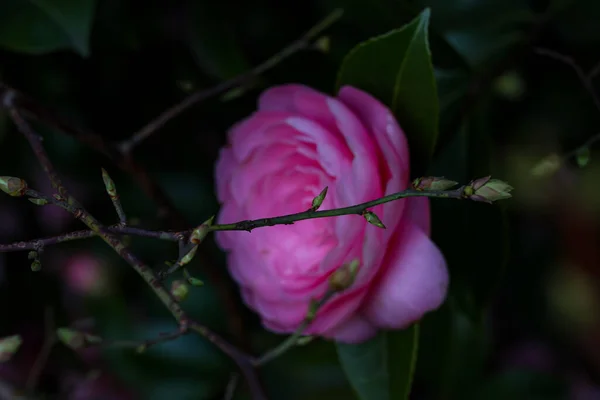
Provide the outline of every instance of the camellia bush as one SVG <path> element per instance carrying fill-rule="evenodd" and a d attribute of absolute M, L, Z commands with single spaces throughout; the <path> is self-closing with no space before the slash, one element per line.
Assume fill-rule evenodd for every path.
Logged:
<path fill-rule="evenodd" d="M 0 397 L 31 399 L 346 399 L 375 400 L 430 399 L 600 399 L 600 337 L 598 261 L 599 172 L 593 162 L 600 104 L 594 81 L 600 67 L 583 55 L 600 44 L 596 24 L 600 8 L 592 2 L 490 0 L 481 2 L 393 1 L 364 2 L 335 0 L 285 4 L 274 2 L 213 2 L 11 1 L 0 3 L 0 191 L 0 299 Z"/>

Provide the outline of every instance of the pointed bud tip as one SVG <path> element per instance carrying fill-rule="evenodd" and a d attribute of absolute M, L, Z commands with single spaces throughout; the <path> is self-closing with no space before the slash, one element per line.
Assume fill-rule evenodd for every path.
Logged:
<path fill-rule="evenodd" d="M 413 181 L 412 185 L 415 190 L 423 191 L 424 190 L 441 191 L 449 189 L 457 185 L 458 182 L 446 179 L 443 177 L 433 177 L 424 177 L 418 178 Z"/>
<path fill-rule="evenodd" d="M 371 211 L 364 211 L 363 216 L 366 220 L 369 223 L 377 227 L 384 229 L 386 229 L 385 225 L 382 222 L 376 214 Z"/>
<path fill-rule="evenodd" d="M 69 347 L 74 350 L 80 349 L 85 345 L 84 334 L 69 328 L 61 327 L 56 330 L 57 337 L 63 344 Z"/>
<path fill-rule="evenodd" d="M 327 194 L 328 189 L 327 185 L 320 193 L 319 195 L 318 195 L 313 199 L 312 204 L 311 210 L 316 211 L 322 204 Z"/>
<path fill-rule="evenodd" d="M 361 260 L 355 259 L 348 264 L 344 264 L 339 268 L 330 276 L 329 281 L 329 288 L 335 292 L 339 292 L 348 289 L 354 282 L 356 278 Z"/>
<path fill-rule="evenodd" d="M 24 196 L 26 191 L 28 187 L 27 183 L 22 179 L 14 177 L 8 176 L 0 176 L 0 190 L 11 196 L 15 197 L 19 197 Z"/>
<path fill-rule="evenodd" d="M 22 343 L 22 338 L 18 335 L 14 335 L 6 337 L 0 339 L 0 362 L 4 362 L 9 361 L 12 357 L 19 349 Z"/>
<path fill-rule="evenodd" d="M 196 253 L 198 248 L 198 245 L 196 245 L 179 261 L 179 265 L 182 266 L 188 264 L 192 260 Z"/>
<path fill-rule="evenodd" d="M 514 188 L 506 182 L 496 179 L 490 179 L 490 176 L 473 181 L 465 190 L 465 195 L 475 201 L 481 201 L 490 203 L 495 201 L 507 199 L 513 197 L 510 193 Z"/>
<path fill-rule="evenodd" d="M 187 297 L 189 293 L 189 287 L 186 282 L 185 282 L 181 280 L 176 280 L 172 282 L 171 287 L 171 293 L 175 299 L 179 302 L 180 302 L 184 301 Z"/>

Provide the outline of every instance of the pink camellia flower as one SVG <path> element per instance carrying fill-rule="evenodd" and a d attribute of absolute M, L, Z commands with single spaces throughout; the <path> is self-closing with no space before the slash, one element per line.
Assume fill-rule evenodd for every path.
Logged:
<path fill-rule="evenodd" d="M 299 221 L 293 224 L 261 228 L 250 233 L 230 231 L 217 232 L 217 241 L 228 253 L 229 271 L 239 284 L 244 301 L 261 316 L 265 327 L 275 332 L 288 333 L 294 331 L 306 316 L 311 298 L 321 298 L 328 289 L 328 278 L 339 267 L 356 259 L 360 262 L 355 282 L 349 289 L 337 294 L 322 307 L 306 333 L 350 343 L 363 341 L 373 336 L 379 328 L 390 329 L 403 328 L 418 320 L 427 312 L 438 308 L 445 299 L 449 279 L 444 258 L 430 239 L 430 221 L 429 202 L 424 198 L 409 198 L 371 208 L 386 226 L 385 230 L 368 224 L 362 216 L 352 215 Z M 301 85 L 285 85 L 269 89 L 260 96 L 257 112 L 233 127 L 229 133 L 229 145 L 222 150 L 216 168 L 218 198 L 223 203 L 218 223 L 227 223 L 307 211 L 314 198 L 328 185 L 328 192 L 320 210 L 351 206 L 406 189 L 409 184 L 409 153 L 406 138 L 389 109 L 367 93 L 352 87 L 343 87 L 337 97 L 331 97 Z"/>

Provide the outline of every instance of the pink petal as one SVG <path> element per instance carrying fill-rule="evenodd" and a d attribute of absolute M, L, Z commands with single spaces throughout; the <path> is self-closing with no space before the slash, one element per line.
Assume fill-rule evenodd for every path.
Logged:
<path fill-rule="evenodd" d="M 405 211 L 408 218 L 428 236 L 430 236 L 431 232 L 430 211 L 430 200 L 425 197 L 411 197 L 404 200 L 399 200 L 399 202 L 405 202 Z"/>
<path fill-rule="evenodd" d="M 307 86 L 296 84 L 287 84 L 270 88 L 261 94 L 258 107 L 260 111 L 264 111 L 287 112 L 293 114 L 302 116 L 318 123 L 326 129 L 333 132 L 336 131 L 336 122 L 333 116 L 329 111 L 327 107 L 326 102 L 330 97 Z"/>
<path fill-rule="evenodd" d="M 228 188 L 234 172 L 238 168 L 238 164 L 235 160 L 231 148 L 226 147 L 221 150 L 215 169 L 215 177 L 218 200 L 222 202 L 227 201 L 230 195 Z"/>
<path fill-rule="evenodd" d="M 298 135 L 297 140 L 303 143 L 310 143 L 316 146 L 318 156 L 318 160 L 328 175 L 338 177 L 343 175 L 343 172 L 349 171 L 352 155 L 347 152 L 344 144 L 336 136 L 319 124 L 312 120 L 300 117 L 291 117 L 286 119 L 286 123 L 303 135 Z"/>
<path fill-rule="evenodd" d="M 400 329 L 408 326 L 415 321 L 421 319 L 424 314 L 437 308 L 445 301 L 449 280 L 446 263 L 440 251 L 421 229 L 407 221 L 403 232 L 393 238 L 388 249 L 389 253 L 384 261 L 385 272 L 378 279 L 370 294 L 363 311 L 365 316 L 376 326 L 382 328 Z"/>
<path fill-rule="evenodd" d="M 406 137 L 390 110 L 378 100 L 369 94 L 365 92 L 349 86 L 345 86 L 340 89 L 338 96 L 356 115 L 360 117 L 364 125 L 369 131 L 374 133 L 379 146 L 384 153 L 388 162 L 395 161 L 393 166 L 398 168 L 402 172 L 404 176 L 408 177 L 409 163 L 409 151 Z M 398 161 L 394 160 L 397 156 Z M 405 180 L 404 185 L 408 184 Z"/>
<path fill-rule="evenodd" d="M 408 146 L 405 134 L 399 126 L 394 116 L 386 106 L 370 95 L 353 87 L 345 86 L 340 91 L 338 97 L 345 104 L 360 118 L 363 124 L 373 137 L 381 154 L 380 159 L 380 174 L 385 181 L 383 181 L 385 194 L 391 194 L 403 190 L 407 187 L 409 178 L 409 155 Z M 380 207 L 379 216 L 385 219 L 385 224 L 389 229 L 384 236 L 388 239 L 400 220 L 403 212 L 404 204 L 400 203 L 387 203 Z"/>
<path fill-rule="evenodd" d="M 257 112 L 234 125 L 228 132 L 229 142 L 231 144 L 234 155 L 239 162 L 244 162 L 255 151 L 276 143 L 284 143 L 294 145 L 296 141 L 295 137 L 297 133 L 285 123 L 286 118 L 294 115 L 283 112 Z"/>
<path fill-rule="evenodd" d="M 336 99 L 328 98 L 326 103 L 330 111 L 335 118 L 338 130 L 343 136 L 354 156 L 352 163 L 352 170 L 347 174 L 339 177 L 338 184 L 341 188 L 345 189 L 346 194 L 344 199 L 347 203 L 342 205 L 348 206 L 374 199 L 380 196 L 383 192 L 381 179 L 378 168 L 378 159 L 373 140 L 363 124 L 349 108 L 343 103 Z"/>

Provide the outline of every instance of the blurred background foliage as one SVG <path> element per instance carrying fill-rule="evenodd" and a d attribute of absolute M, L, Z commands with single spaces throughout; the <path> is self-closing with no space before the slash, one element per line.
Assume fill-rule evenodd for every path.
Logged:
<path fill-rule="evenodd" d="M 600 3 L 594 0 L 390 0 L 238 1 L 3 0 L 0 4 L 0 80 L 110 141 L 124 140 L 158 114 L 190 94 L 246 72 L 282 49 L 337 7 L 344 9 L 344 16 L 326 32 L 327 41 L 292 56 L 237 90 L 202 102 L 174 119 L 134 150 L 134 154 L 193 227 L 217 212 L 212 169 L 228 127 L 254 110 L 257 96 L 267 86 L 296 81 L 333 94 L 338 70 L 347 52 L 360 42 L 407 24 L 427 6 L 431 9 L 429 34 L 440 106 L 439 135 L 431 165 L 419 171 L 462 181 L 491 174 L 514 185 L 514 199 L 493 206 L 453 201 L 433 201 L 433 236 L 448 259 L 453 284 L 446 305 L 423 320 L 413 399 L 600 399 L 600 167 L 597 147 L 588 141 L 600 132 L 600 110 L 595 99 L 600 45 Z M 173 321 L 138 276 L 99 240 L 83 240 L 45 249 L 42 272 L 32 273 L 25 253 L 0 253 L 0 337 L 19 333 L 25 340 L 21 351 L 9 362 L 0 364 L 0 392 L 25 387 L 43 342 L 49 312 L 55 325 L 79 324 L 106 338 L 143 340 L 173 329 Z M 47 399 L 221 399 L 235 365 L 206 341 L 191 335 L 153 348 L 140 356 L 129 350 L 86 351 L 79 355 L 61 345 L 53 348 L 35 390 Z M 102 155 L 63 133 L 38 123 L 47 150 L 74 193 L 94 215 L 109 224 L 117 221 L 101 180 L 100 167 L 106 168 L 114 179 L 129 217 L 146 228 L 172 228 L 134 181 Z M 291 351 L 260 371 L 264 386 L 272 399 L 348 399 L 354 396 L 332 343 L 316 341 Z M 206 273 L 209 267 L 225 272 L 225 258 L 210 239 L 189 269 L 208 284 L 194 291 L 184 304 L 189 313 L 235 343 L 257 354 L 282 339 L 261 329 L 258 319 L 237 300 L 243 331 L 231 329 L 231 309 L 224 305 Z M 4 196 L 0 198 L 0 239 L 3 244 L 82 228 L 68 214 Z M 38 190 L 50 189 L 38 165 L 5 113 L 0 112 L 1 174 L 23 177 Z M 156 267 L 177 257 L 177 248 L 165 242 L 132 239 L 134 252 Z M 243 385 L 236 398 L 249 398 Z M 231 281 L 220 285 L 235 291 Z"/>

